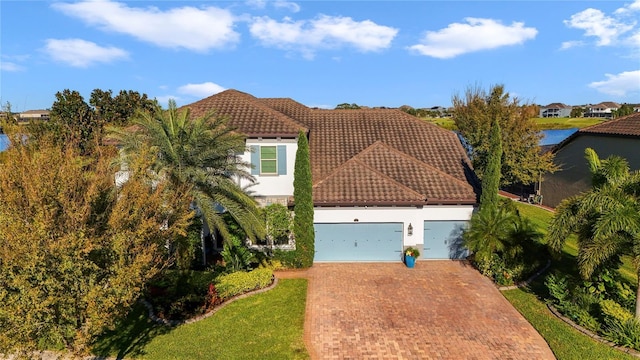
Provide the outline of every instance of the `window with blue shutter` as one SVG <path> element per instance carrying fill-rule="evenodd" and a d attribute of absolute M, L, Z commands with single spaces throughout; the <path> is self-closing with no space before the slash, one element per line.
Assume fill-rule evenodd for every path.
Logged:
<path fill-rule="evenodd" d="M 286 175 L 286 170 L 287 165 L 286 156 L 286 146 L 284 145 L 278 145 L 277 148 L 277 153 L 278 171 L 278 175 Z"/>
<path fill-rule="evenodd" d="M 252 175 L 287 175 L 286 145 L 266 146 L 250 145 L 251 153 L 251 163 L 252 167 L 251 172 Z"/>
<path fill-rule="evenodd" d="M 251 173 L 253 175 L 259 175 L 260 173 L 260 150 L 259 146 L 255 145 L 251 145 L 250 147 L 251 151 L 251 166 L 252 164 Z"/>

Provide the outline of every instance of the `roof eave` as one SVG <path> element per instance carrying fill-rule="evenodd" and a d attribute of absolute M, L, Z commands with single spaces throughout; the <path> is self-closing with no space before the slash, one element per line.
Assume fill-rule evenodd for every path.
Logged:
<path fill-rule="evenodd" d="M 314 207 L 364 207 L 368 206 L 389 207 L 415 207 L 431 205 L 477 205 L 476 199 L 432 199 L 434 200 L 418 201 L 354 201 L 350 202 L 346 201 L 314 201 Z"/>

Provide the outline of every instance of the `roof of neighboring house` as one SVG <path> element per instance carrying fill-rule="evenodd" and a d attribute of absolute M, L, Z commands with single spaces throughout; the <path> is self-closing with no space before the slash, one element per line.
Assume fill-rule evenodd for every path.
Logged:
<path fill-rule="evenodd" d="M 282 126 L 293 124 L 308 130 L 312 175 L 314 204 L 322 206 L 362 206 L 371 205 L 388 206 L 440 204 L 452 203 L 476 204 L 475 182 L 470 162 L 456 134 L 395 109 L 361 109 L 337 110 L 311 109 L 289 98 L 272 98 L 258 99 L 250 95 L 233 90 L 229 90 L 187 106 L 197 115 L 194 109 L 212 110 L 219 106 L 218 113 L 230 116 L 234 126 L 249 136 L 263 125 L 257 123 L 264 121 Z"/>
<path fill-rule="evenodd" d="M 579 132 L 597 134 L 607 134 L 631 136 L 640 136 L 640 113 L 634 113 L 629 115 L 590 126 L 579 130 Z"/>
<path fill-rule="evenodd" d="M 43 117 L 47 117 L 51 114 L 49 110 L 29 110 L 20 113 L 19 116 L 21 118 Z"/>
<path fill-rule="evenodd" d="M 567 108 L 571 108 L 573 107 L 562 103 L 552 103 L 548 105 L 540 108 L 547 109 L 560 109 Z"/>
<path fill-rule="evenodd" d="M 303 125 L 281 112 L 277 111 L 266 105 L 257 98 L 249 94 L 235 90 L 227 90 L 191 104 L 187 105 L 181 108 L 189 108 L 192 116 L 198 117 L 213 111 L 218 115 L 229 117 L 229 125 L 240 130 L 248 136 L 253 137 L 296 137 L 300 131 L 306 132 L 308 129 Z"/>
<path fill-rule="evenodd" d="M 620 105 L 614 102 L 601 102 L 601 103 L 590 106 L 593 108 L 595 107 L 600 108 L 619 108 L 620 106 Z"/>
<path fill-rule="evenodd" d="M 586 134 L 589 135 L 616 136 L 640 138 L 640 113 L 634 113 L 632 114 L 586 127 L 579 130 L 558 144 L 552 149 L 555 153 L 578 136 Z"/>

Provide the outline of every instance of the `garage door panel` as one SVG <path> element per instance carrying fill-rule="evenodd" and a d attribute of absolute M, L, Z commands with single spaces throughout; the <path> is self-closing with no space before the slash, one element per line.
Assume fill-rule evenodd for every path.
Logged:
<path fill-rule="evenodd" d="M 463 245 L 462 234 L 468 225 L 468 221 L 424 221 L 424 249 L 423 258 L 428 259 L 462 259 L 468 256 L 468 251 Z"/>
<path fill-rule="evenodd" d="M 401 258 L 403 227 L 402 223 L 320 223 L 314 224 L 315 232 L 315 256 L 314 261 L 399 261 Z"/>

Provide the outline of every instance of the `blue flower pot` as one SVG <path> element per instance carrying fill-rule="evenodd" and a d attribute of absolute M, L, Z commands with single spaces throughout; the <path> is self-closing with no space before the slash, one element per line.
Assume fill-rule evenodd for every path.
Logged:
<path fill-rule="evenodd" d="M 405 263 L 408 268 L 414 268 L 415 264 L 415 258 L 412 256 L 405 255 Z"/>

